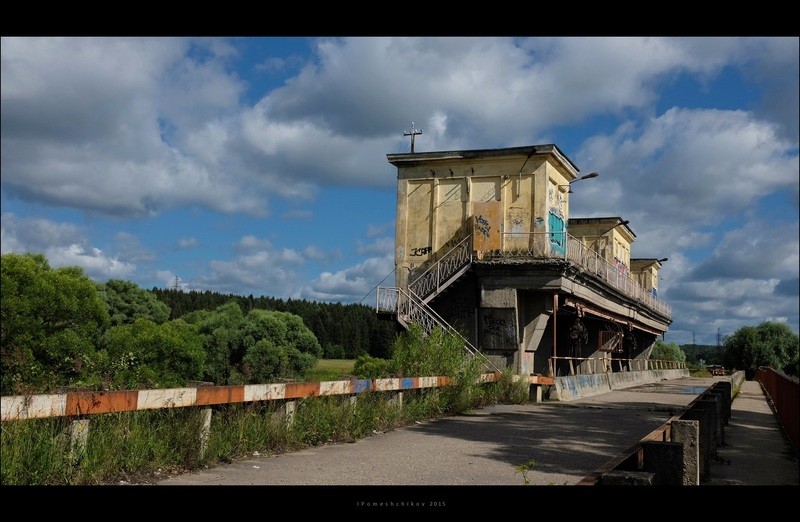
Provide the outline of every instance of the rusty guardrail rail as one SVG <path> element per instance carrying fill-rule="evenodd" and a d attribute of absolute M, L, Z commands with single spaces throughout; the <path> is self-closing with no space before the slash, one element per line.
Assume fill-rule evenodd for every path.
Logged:
<path fill-rule="evenodd" d="M 550 358 L 551 375 L 556 375 L 558 361 L 567 361 L 570 375 L 586 375 L 607 373 L 611 372 L 659 370 L 674 369 L 687 369 L 686 362 L 651 359 L 633 359 L 602 357 L 575 357 L 559 356 Z M 616 362 L 616 370 L 613 369 Z"/>
<path fill-rule="evenodd" d="M 798 452 L 798 448 L 800 436 L 800 384 L 797 379 L 793 379 L 769 367 L 760 367 L 756 373 L 756 378 L 761 385 L 772 404 L 775 412 L 783 428 L 795 451 Z"/>

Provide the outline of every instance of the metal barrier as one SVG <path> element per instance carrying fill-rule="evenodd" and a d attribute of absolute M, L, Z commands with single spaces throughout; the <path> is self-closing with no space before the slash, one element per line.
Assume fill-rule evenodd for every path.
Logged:
<path fill-rule="evenodd" d="M 549 364 L 551 375 L 558 376 L 558 361 L 567 361 L 570 375 L 582 375 L 599 374 L 612 372 L 660 370 L 671 369 L 687 369 L 686 362 L 665 360 L 637 359 L 628 359 L 604 357 L 550 357 Z"/>
<path fill-rule="evenodd" d="M 783 428 L 795 451 L 797 453 L 800 435 L 800 384 L 797 379 L 791 378 L 769 367 L 760 367 L 756 373 L 756 379 L 760 383 L 772 404 Z"/>

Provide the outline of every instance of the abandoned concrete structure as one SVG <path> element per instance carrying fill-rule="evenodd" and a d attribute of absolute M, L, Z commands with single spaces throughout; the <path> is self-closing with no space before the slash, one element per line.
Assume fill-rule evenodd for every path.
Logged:
<path fill-rule="evenodd" d="M 579 176 L 579 169 L 553 144 L 498 149 L 388 154 L 388 162 L 397 167 L 396 287 L 378 289 L 378 313 L 390 315 L 406 326 L 417 321 L 428 331 L 436 326 L 455 329 L 464 335 L 467 350 L 483 353 L 496 367 L 513 366 L 519 374 L 566 375 L 582 364 L 603 364 L 605 371 L 630 369 L 635 358 L 646 358 L 655 339 L 669 328 L 670 306 L 656 296 L 659 270 L 663 260 L 631 258 L 631 246 L 637 236 L 622 217 L 570 218 L 569 198 L 573 182 L 598 175 Z"/>

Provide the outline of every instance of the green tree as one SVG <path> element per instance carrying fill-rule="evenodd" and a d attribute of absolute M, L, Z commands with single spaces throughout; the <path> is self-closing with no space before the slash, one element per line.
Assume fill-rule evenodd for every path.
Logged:
<path fill-rule="evenodd" d="M 100 283 L 96 286 L 100 295 L 108 306 L 108 311 L 112 325 L 132 324 L 135 319 L 142 318 L 161 324 L 170 319 L 170 308 L 163 302 L 158 300 L 152 292 L 142 289 L 132 282 L 121 280 L 113 279 L 104 284 Z"/>
<path fill-rule="evenodd" d="M 668 343 L 661 340 L 656 340 L 650 355 L 650 359 L 655 360 L 660 360 L 684 362 L 686 361 L 686 355 L 678 344 L 674 343 Z"/>
<path fill-rule="evenodd" d="M 792 373 L 796 373 L 797 369 L 798 354 L 800 350 L 800 337 L 785 323 L 767 321 L 755 326 L 743 326 L 724 340 L 724 355 L 725 365 L 731 368 L 744 369 L 750 378 L 760 366 L 769 366 L 776 370 Z"/>
<path fill-rule="evenodd" d="M 292 377 L 301 376 L 305 371 L 313 366 L 317 358 L 322 356 L 322 348 L 314 335 L 299 316 L 286 312 L 253 309 L 245 318 L 243 325 L 243 340 L 247 351 L 242 360 L 242 372 L 249 382 L 262 383 L 276 377 Z"/>
<path fill-rule="evenodd" d="M 202 376 L 206 353 L 203 346 L 204 342 L 196 327 L 180 319 L 159 325 L 148 319 L 139 318 L 132 323 L 110 328 L 104 335 L 103 340 L 108 358 L 108 363 L 104 372 L 107 385 L 117 389 L 146 388 L 159 388 L 185 386 L 188 380 L 198 379 Z"/>
<path fill-rule="evenodd" d="M 96 354 L 95 349 L 98 337 L 110 321 L 105 304 L 99 296 L 94 282 L 79 268 L 73 266 L 52 270 L 43 254 L 22 254 L 9 253 L 2 255 L 0 266 L 0 364 L 2 371 L 2 395 L 50 391 L 55 386 L 73 384 L 86 378 Z"/>
<path fill-rule="evenodd" d="M 196 324 L 199 332 L 203 335 L 206 354 L 206 360 L 204 370 L 204 379 L 209 380 L 219 385 L 232 384 L 241 384 L 242 380 L 238 376 L 237 366 L 241 361 L 245 353 L 242 328 L 244 319 L 244 315 L 238 304 L 232 301 L 218 307 L 213 311 L 199 310 L 188 314 L 183 317 L 188 323 Z"/>

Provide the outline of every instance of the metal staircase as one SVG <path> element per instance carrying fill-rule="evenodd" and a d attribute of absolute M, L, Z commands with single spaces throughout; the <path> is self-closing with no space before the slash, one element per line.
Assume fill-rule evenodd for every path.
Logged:
<path fill-rule="evenodd" d="M 471 356 L 479 358 L 484 369 L 491 372 L 500 370 L 492 363 L 459 332 L 436 313 L 427 303 L 439 294 L 469 270 L 472 260 L 471 239 L 468 235 L 409 285 L 407 290 L 395 287 L 377 287 L 377 313 L 390 313 L 395 315 L 397 320 L 406 328 L 412 323 L 419 324 L 427 336 L 437 327 L 447 332 L 455 333 L 463 340 L 465 349 Z"/>

